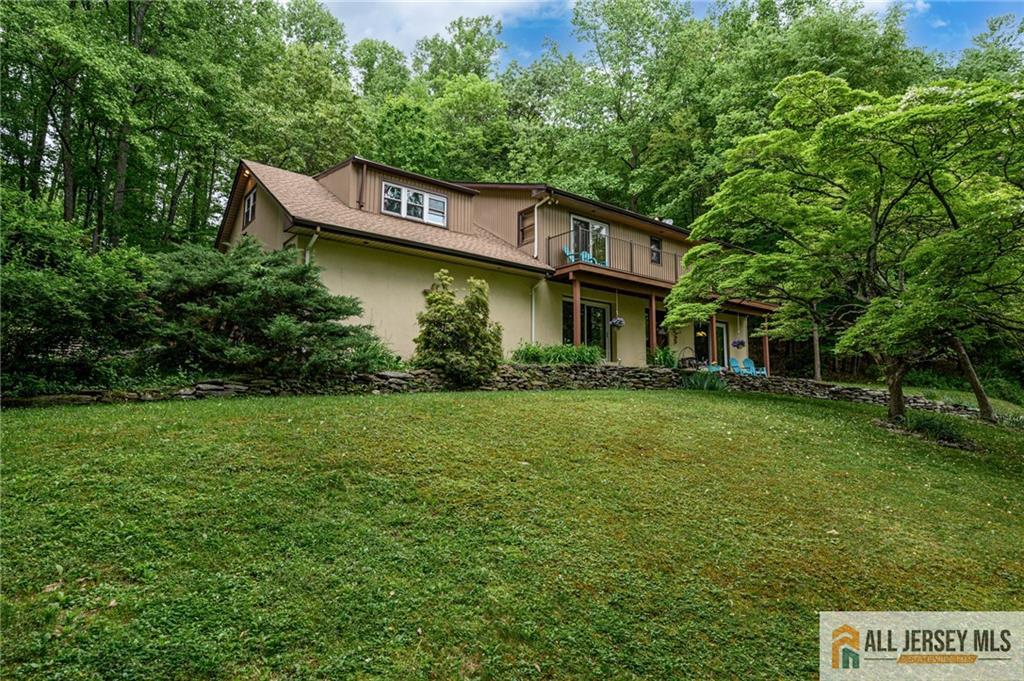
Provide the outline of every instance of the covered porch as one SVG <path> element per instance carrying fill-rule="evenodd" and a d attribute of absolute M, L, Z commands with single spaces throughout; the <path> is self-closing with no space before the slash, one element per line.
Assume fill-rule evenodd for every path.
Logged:
<path fill-rule="evenodd" d="M 665 317 L 664 299 L 671 290 L 671 283 L 616 272 L 614 276 L 598 268 L 577 264 L 557 271 L 551 280 L 568 285 L 569 292 L 562 299 L 562 342 L 577 346 L 587 344 L 604 345 L 608 362 L 641 366 L 660 348 L 669 348 L 678 359 L 700 365 L 717 365 L 728 369 L 731 358 L 741 362 L 748 359 L 771 373 L 770 345 L 766 337 L 750 340 L 749 336 L 771 310 L 770 306 L 750 301 L 728 301 L 721 312 L 703 323 L 690 324 L 668 332 L 661 325 Z M 624 321 L 624 327 L 617 329 L 611 323 L 616 317 Z"/>

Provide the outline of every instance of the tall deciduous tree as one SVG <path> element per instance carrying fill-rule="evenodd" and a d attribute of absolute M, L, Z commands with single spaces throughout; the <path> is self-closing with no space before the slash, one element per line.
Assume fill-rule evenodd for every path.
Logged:
<path fill-rule="evenodd" d="M 456 76 L 475 75 L 481 79 L 489 77 L 496 65 L 497 53 L 505 46 L 499 37 L 503 25 L 488 15 L 474 18 L 460 17 L 447 26 L 447 37 L 438 34 L 418 40 L 413 55 L 413 68 L 428 81 L 435 81 Z"/>
<path fill-rule="evenodd" d="M 731 175 L 710 202 L 711 209 L 694 223 L 694 236 L 715 242 L 689 251 L 685 263 L 694 269 L 669 295 L 667 325 L 708 317 L 727 297 L 755 297 L 780 303 L 780 321 L 771 332 L 792 335 L 799 321 L 814 322 L 818 303 L 824 300 L 839 352 L 871 352 L 885 373 L 890 392 L 889 417 L 903 416 L 902 380 L 916 362 L 939 355 L 970 329 L 979 325 L 1009 329 L 1020 328 L 1021 257 L 1024 252 L 1024 195 L 1015 176 L 1021 162 L 1021 147 L 1005 131 L 1020 129 L 1024 92 L 994 81 L 974 85 L 952 82 L 911 89 L 906 95 L 887 98 L 851 88 L 842 80 L 814 72 L 785 79 L 776 90 L 779 101 L 771 116 L 775 130 L 743 139 L 729 158 Z M 989 246 L 976 249 L 960 271 L 946 262 L 968 241 Z M 999 293 L 1010 294 L 1009 304 L 1000 305 Z"/>
<path fill-rule="evenodd" d="M 386 41 L 366 38 L 352 47 L 352 65 L 357 76 L 359 91 L 364 97 L 379 98 L 396 96 L 404 90 L 411 78 L 405 55 L 397 48 Z"/>

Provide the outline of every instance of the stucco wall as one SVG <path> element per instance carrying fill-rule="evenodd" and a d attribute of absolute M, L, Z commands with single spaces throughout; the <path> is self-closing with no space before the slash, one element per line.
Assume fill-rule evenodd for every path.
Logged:
<path fill-rule="evenodd" d="M 284 213 L 275 200 L 265 191 L 260 187 L 256 187 L 256 214 L 252 222 L 248 226 L 243 226 L 244 213 L 242 205 L 251 188 L 256 185 L 253 179 L 249 178 L 245 189 L 240 193 L 241 197 L 238 211 L 228 239 L 229 243 L 235 244 L 245 235 L 253 236 L 261 242 L 266 250 L 279 250 L 290 235 L 284 233 Z"/>
<path fill-rule="evenodd" d="M 562 343 L 562 302 L 572 298 L 572 286 L 530 276 L 514 274 L 340 242 L 321 239 L 314 246 L 314 262 L 323 268 L 322 279 L 332 292 L 359 297 L 365 310 L 361 320 L 374 326 L 378 334 L 403 358 L 408 359 L 414 351 L 414 339 L 418 332 L 416 315 L 424 306 L 423 292 L 431 285 L 435 271 L 444 267 L 455 277 L 457 286 L 464 288 L 467 277 L 483 278 L 489 283 L 491 317 L 503 325 L 503 349 L 507 357 L 520 343 L 531 341 L 531 323 L 536 323 L 536 341 L 545 344 Z M 582 300 L 607 304 L 611 315 L 624 317 L 626 326 L 611 332 L 611 361 L 628 366 L 643 366 L 646 362 L 645 299 L 635 296 L 591 289 L 584 286 L 581 291 Z M 693 355 L 693 327 L 687 327 L 668 336 L 672 348 L 685 356 Z M 730 338 L 746 338 L 745 319 L 734 315 L 720 315 L 720 319 L 730 324 Z M 744 349 L 731 351 L 739 360 L 747 356 Z M 531 289 L 534 305 L 531 310 Z"/>
<path fill-rule="evenodd" d="M 612 349 L 610 360 L 624 365 L 639 366 L 646 364 L 646 353 L 644 321 L 645 300 L 638 297 L 619 293 L 617 300 L 615 293 L 590 289 L 583 285 L 581 292 L 581 300 L 608 304 L 611 316 L 622 316 L 626 323 L 624 327 L 611 331 Z M 536 291 L 537 319 L 537 341 L 544 344 L 557 344 L 562 342 L 562 301 L 572 299 L 572 287 L 567 284 L 545 281 Z"/>
<path fill-rule="evenodd" d="M 380 336 L 405 360 L 414 352 L 414 339 L 418 332 L 416 316 L 424 307 L 424 291 L 430 287 L 435 272 L 444 267 L 455 277 L 457 287 L 465 289 L 467 277 L 482 278 L 489 283 L 491 318 L 503 325 L 503 349 L 507 355 L 522 342 L 530 339 L 530 290 L 540 279 L 536 276 L 513 274 L 340 242 L 320 238 L 314 246 L 313 261 L 323 269 L 321 276 L 326 286 L 334 293 L 355 296 L 361 300 L 365 310 L 361 320 L 372 325 Z"/>

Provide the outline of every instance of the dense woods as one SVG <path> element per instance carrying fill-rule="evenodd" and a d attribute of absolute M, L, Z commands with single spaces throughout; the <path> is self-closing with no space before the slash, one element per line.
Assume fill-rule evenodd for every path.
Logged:
<path fill-rule="evenodd" d="M 456 20 L 445 34 L 424 38 L 409 56 L 384 41 L 367 39 L 350 46 L 343 26 L 315 0 L 236 2 L 83 2 L 3 3 L 2 150 L 4 185 L 61 206 L 64 219 L 80 227 L 96 247 L 131 244 L 150 250 L 213 237 L 237 159 L 245 157 L 313 174 L 353 153 L 450 179 L 544 181 L 687 225 L 699 214 L 726 174 L 723 155 L 745 136 L 765 131 L 774 102 L 773 88 L 784 77 L 812 70 L 844 78 L 851 87 L 893 96 L 913 84 L 941 78 L 1020 77 L 1022 60 L 1019 27 L 1011 16 L 1000 19 L 956 62 L 907 45 L 899 5 L 880 18 L 856 6 L 807 0 L 723 2 L 698 19 L 687 5 L 667 0 L 579 2 L 573 20 L 578 37 L 594 47 L 585 58 L 562 52 L 554 44 L 533 64 L 498 66 L 502 25 L 486 17 Z"/>
<path fill-rule="evenodd" d="M 354 153 L 449 180 L 544 182 L 688 226 L 696 221 L 711 236 L 728 236 L 754 251 L 778 254 L 780 242 L 770 233 L 729 235 L 731 228 L 699 218 L 727 199 L 709 202 L 730 175 L 743 169 L 736 151 L 787 126 L 807 146 L 819 117 L 804 110 L 779 123 L 780 81 L 813 71 L 821 76 L 812 88 L 845 88 L 870 102 L 897 101 L 914 87 L 944 81 L 999 84 L 1019 86 L 1024 70 L 1022 23 L 1012 15 L 996 17 L 961 55 L 945 55 L 910 46 L 903 28 L 904 8 L 899 2 L 877 15 L 854 3 L 819 0 L 722 0 L 698 17 L 689 5 L 671 0 L 582 0 L 574 5 L 573 24 L 578 38 L 592 49 L 580 57 L 551 44 L 533 63 L 500 65 L 502 26 L 490 17 L 456 19 L 442 35 L 426 36 L 409 55 L 382 40 L 366 39 L 350 45 L 345 28 L 317 0 L 185 1 L 0 2 L 2 171 L 5 204 L 20 206 L 13 215 L 55 215 L 95 253 L 131 247 L 142 253 L 166 251 L 187 243 L 210 244 L 221 216 L 238 157 L 312 174 Z M 1020 372 L 1020 306 L 1015 284 L 997 290 L 977 276 L 972 293 L 934 277 L 926 284 L 957 300 L 956 323 L 940 328 L 944 349 L 962 338 Z M 774 327 L 778 337 L 805 338 L 819 330 L 828 349 L 837 342 L 823 316 L 845 302 L 805 281 L 807 292 Z M 1003 216 L 1002 244 L 1020 241 L 1020 212 Z M 961 167 L 942 167 L 936 187 L 979 165 L 968 158 Z M 1002 150 L 1019 159 L 1021 130 L 1013 120 L 1009 145 Z M 1009 282 L 1020 260 L 1003 259 L 998 264 Z M 786 195 L 796 205 L 828 188 L 807 186 L 803 197 Z M 1011 163 L 1003 171 L 1010 188 L 1021 167 Z M 976 203 L 965 209 L 975 216 L 993 208 Z M 937 353 L 909 352 L 910 364 Z M 974 252 L 976 267 L 996 267 Z M 933 256 L 951 258 L 955 242 Z M 866 341 L 848 351 L 877 351 Z M 5 209 L 4 230 L 16 229 Z M 836 130 L 854 140 L 857 131 Z"/>

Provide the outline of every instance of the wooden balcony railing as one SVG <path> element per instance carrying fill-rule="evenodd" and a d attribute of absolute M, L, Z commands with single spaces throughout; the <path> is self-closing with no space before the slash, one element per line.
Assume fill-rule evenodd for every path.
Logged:
<path fill-rule="evenodd" d="M 549 237 L 547 241 L 547 251 L 548 263 L 555 268 L 580 263 L 675 284 L 682 270 L 681 254 L 663 249 L 653 249 L 649 246 L 618 238 L 581 230 L 575 234 L 571 231 Z"/>

